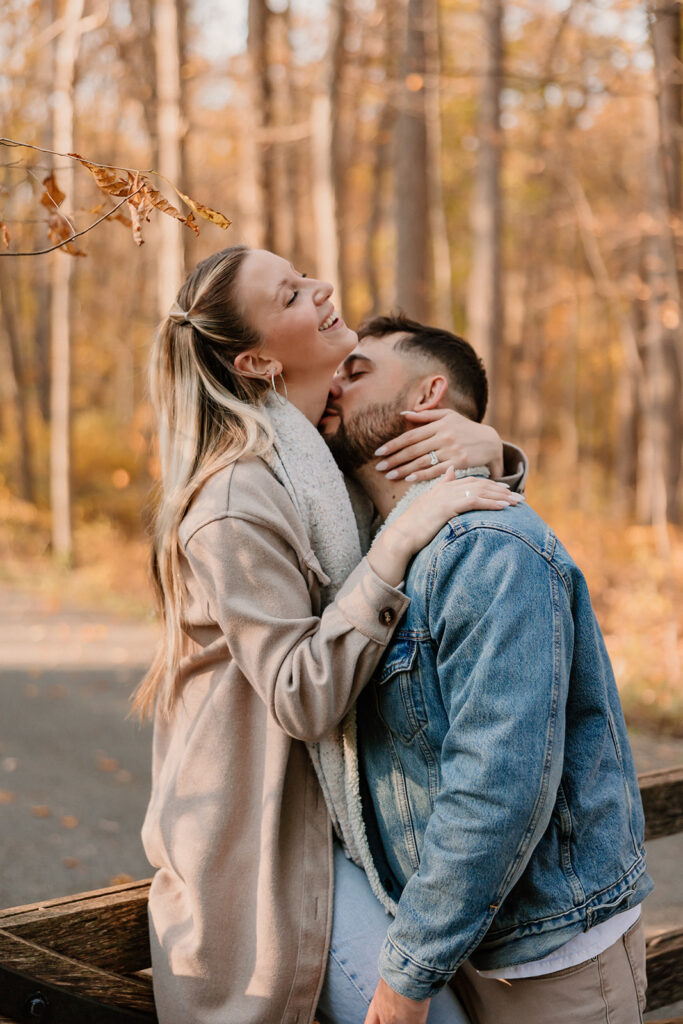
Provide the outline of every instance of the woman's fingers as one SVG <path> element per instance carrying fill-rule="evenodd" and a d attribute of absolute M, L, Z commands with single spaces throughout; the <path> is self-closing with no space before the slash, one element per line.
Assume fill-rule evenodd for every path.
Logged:
<path fill-rule="evenodd" d="M 386 457 L 395 454 L 400 453 L 407 447 L 409 447 L 416 443 L 427 440 L 435 436 L 435 427 L 431 424 L 427 424 L 407 431 L 390 440 L 380 447 L 374 454 Z"/>

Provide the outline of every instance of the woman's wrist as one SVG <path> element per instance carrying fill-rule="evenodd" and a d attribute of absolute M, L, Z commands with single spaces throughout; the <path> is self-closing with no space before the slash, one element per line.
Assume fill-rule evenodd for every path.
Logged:
<path fill-rule="evenodd" d="M 397 522 L 385 528 L 370 549 L 367 555 L 367 559 L 374 572 L 388 584 L 395 587 L 404 579 L 406 568 L 410 559 L 415 552 L 413 543 Z"/>

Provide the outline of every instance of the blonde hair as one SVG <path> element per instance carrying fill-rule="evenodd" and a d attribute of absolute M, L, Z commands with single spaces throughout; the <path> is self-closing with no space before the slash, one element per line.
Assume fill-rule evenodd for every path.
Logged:
<path fill-rule="evenodd" d="M 242 376 L 234 367 L 234 357 L 259 344 L 260 336 L 244 319 L 235 297 L 235 279 L 249 249 L 244 246 L 232 246 L 205 259 L 190 274 L 180 290 L 176 304 L 157 332 L 150 359 L 150 392 L 157 417 L 161 467 L 161 495 L 154 517 L 151 562 L 153 584 L 164 632 L 151 667 L 135 692 L 132 706 L 142 719 L 152 714 L 155 702 L 165 717 L 171 713 L 182 688 L 180 661 L 188 649 L 188 639 L 182 628 L 185 595 L 180 566 L 179 526 L 194 496 L 210 476 L 247 453 L 261 454 L 272 444 L 273 434 L 269 419 L 261 407 L 269 386 L 267 381 Z"/>

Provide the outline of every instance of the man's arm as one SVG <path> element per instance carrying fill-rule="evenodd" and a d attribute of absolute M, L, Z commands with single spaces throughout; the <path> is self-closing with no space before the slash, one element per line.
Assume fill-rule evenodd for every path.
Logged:
<path fill-rule="evenodd" d="M 425 835 L 419 871 L 407 882 L 380 956 L 380 975 L 397 994 L 416 1000 L 429 998 L 440 988 L 482 940 L 500 904 L 519 877 L 549 821 L 561 775 L 564 738 L 564 710 L 572 655 L 573 627 L 569 599 L 562 580 L 546 558 L 525 541 L 497 528 L 477 528 L 451 540 L 437 557 L 435 580 L 430 598 L 430 633 L 438 652 L 437 665 L 441 695 L 451 723 L 442 748 L 442 783 Z"/>

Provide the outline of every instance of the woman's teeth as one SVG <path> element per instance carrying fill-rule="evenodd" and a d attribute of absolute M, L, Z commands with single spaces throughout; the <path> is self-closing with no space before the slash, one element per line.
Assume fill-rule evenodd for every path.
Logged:
<path fill-rule="evenodd" d="M 334 325 L 338 321 L 339 317 L 336 313 L 332 313 L 320 326 L 318 329 L 319 331 L 323 331 Z"/>

